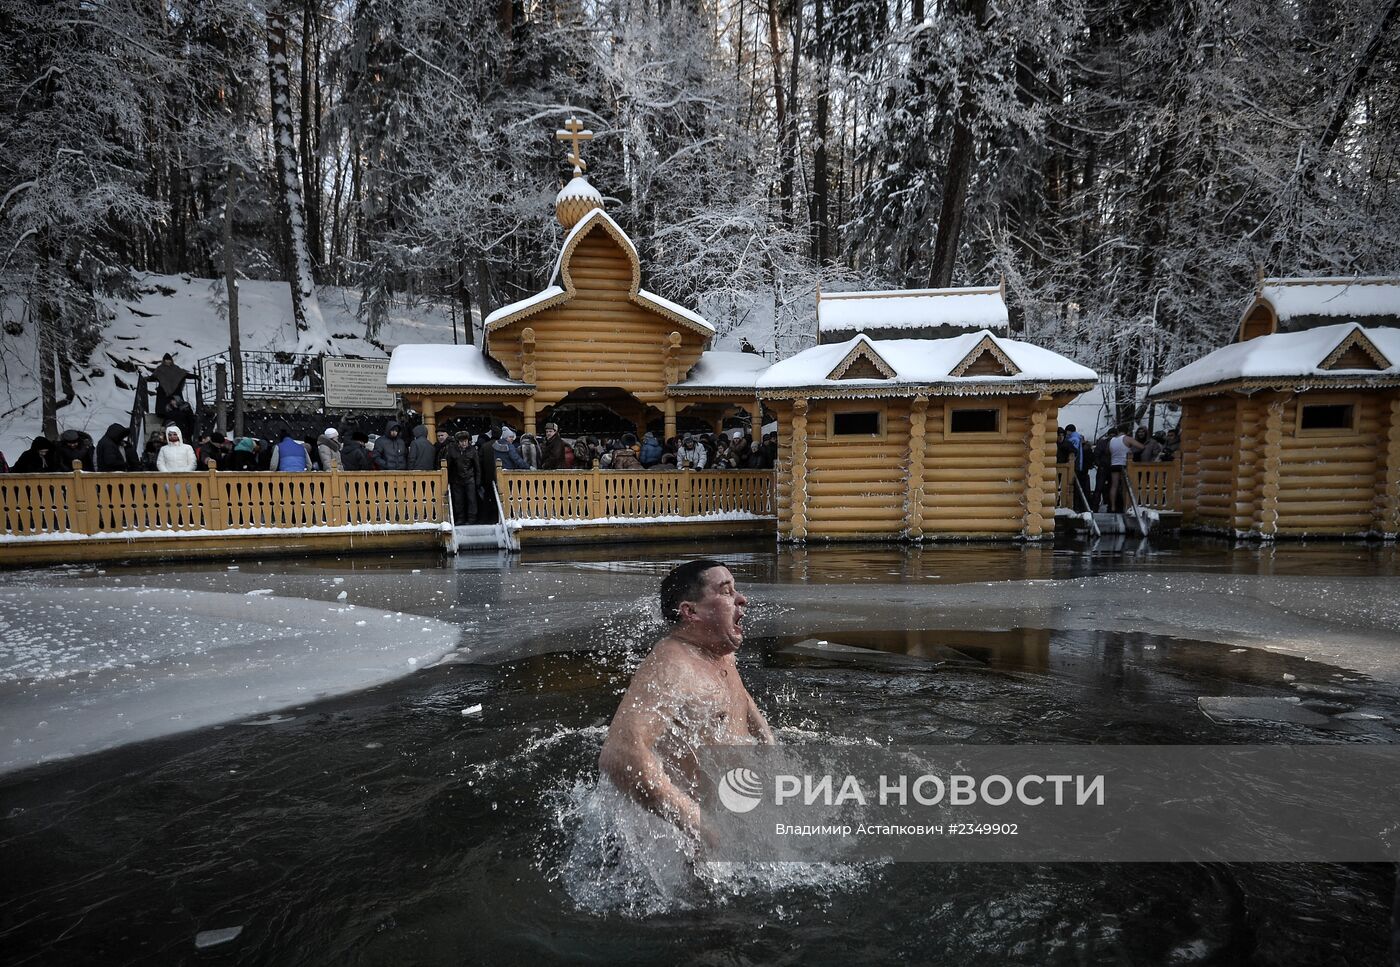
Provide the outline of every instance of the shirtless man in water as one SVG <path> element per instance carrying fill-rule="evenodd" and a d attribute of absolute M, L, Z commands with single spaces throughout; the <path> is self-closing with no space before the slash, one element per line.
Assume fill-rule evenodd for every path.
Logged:
<path fill-rule="evenodd" d="M 671 627 L 638 668 L 610 726 L 600 758 L 600 770 L 623 793 L 701 843 L 708 839 L 694 795 L 700 776 L 695 752 L 704 745 L 772 744 L 772 731 L 739 677 L 735 656 L 743 641 L 742 623 L 747 603 L 728 568 L 713 560 L 690 561 L 674 569 L 661 584 L 661 611 Z"/>

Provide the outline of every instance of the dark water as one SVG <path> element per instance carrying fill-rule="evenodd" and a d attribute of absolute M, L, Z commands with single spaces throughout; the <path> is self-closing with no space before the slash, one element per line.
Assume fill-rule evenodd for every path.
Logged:
<path fill-rule="evenodd" d="M 745 888 L 657 898 L 635 884 L 603 884 L 570 861 L 580 805 L 593 781 L 604 730 L 637 655 L 621 643 L 653 631 L 641 615 L 621 635 L 615 620 L 560 643 L 575 650 L 495 665 L 448 664 L 363 693 L 289 711 L 287 720 L 256 728 L 234 724 L 0 779 L 1 960 L 17 964 L 415 964 L 666 963 L 1387 964 L 1394 867 L 1378 865 L 884 865 L 828 879 L 776 875 Z M 882 743 L 1240 743 L 1395 742 L 1400 705 L 1394 686 L 1353 672 L 1258 649 L 1142 633 L 970 627 L 959 631 L 884 628 L 874 621 L 819 637 L 875 650 L 868 658 L 824 657 L 802 646 L 811 633 L 751 640 L 742 659 L 744 678 L 786 741 L 873 737 Z M 1115 570 L 1117 561 L 1050 549 L 971 547 L 908 552 L 856 549 L 738 555 L 735 571 L 769 584 L 1041 579 Z M 1308 575 L 1395 574 L 1394 549 L 1339 545 L 1278 555 L 1204 545 L 1132 557 L 1133 569 Z M 1257 723 L 1214 724 L 1195 708 L 1201 694 L 1291 695 L 1285 677 L 1346 681 L 1350 696 L 1306 697 L 1303 703 L 1330 717 L 1326 727 Z M 539 556 L 513 565 L 524 569 L 662 571 L 675 552 Z M 196 951 L 197 932 L 243 926 L 231 943 Z M 1362 707 L 1379 712 L 1379 720 L 1337 719 L 1336 714 Z M 402 560 L 359 564 L 372 569 L 432 565 Z"/>

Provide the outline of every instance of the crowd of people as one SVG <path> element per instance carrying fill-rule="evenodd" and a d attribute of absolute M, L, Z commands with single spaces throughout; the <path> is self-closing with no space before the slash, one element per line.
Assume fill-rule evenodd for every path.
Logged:
<path fill-rule="evenodd" d="M 1060 464 L 1072 464 L 1078 483 L 1074 497 L 1074 510 L 1079 511 L 1122 513 L 1127 509 L 1128 496 L 1125 475 L 1128 462 L 1141 463 L 1162 462 L 1176 460 L 1180 452 L 1180 436 L 1177 428 L 1151 434 L 1141 425 L 1134 432 L 1130 424 L 1114 426 L 1105 431 L 1091 445 L 1073 423 L 1057 430 L 1057 459 Z"/>
<path fill-rule="evenodd" d="M 735 429 L 717 433 L 689 433 L 663 441 L 650 431 L 639 441 L 633 432 L 616 437 L 579 436 L 567 441 L 550 422 L 539 437 L 504 426 L 481 433 L 438 431 L 432 441 L 427 427 L 419 424 L 407 436 L 401 423 L 391 420 L 382 434 L 372 435 L 358 429 L 344 433 L 330 426 L 317 436 L 298 439 L 289 428 L 281 428 L 272 439 L 204 431 L 189 443 L 187 430 L 174 422 L 152 432 L 139 452 L 126 425 L 113 423 L 96 443 L 86 431 L 66 429 L 56 442 L 40 435 L 8 469 L 0 454 L 0 472 L 23 473 L 70 472 L 75 466 L 87 472 L 299 471 L 431 471 L 447 465 L 455 519 L 460 523 L 494 522 L 494 499 L 490 499 L 498 465 L 507 470 L 583 470 L 598 467 L 611 470 L 720 469 L 772 469 L 777 453 L 776 433 L 764 434 L 757 444 L 747 430 Z"/>

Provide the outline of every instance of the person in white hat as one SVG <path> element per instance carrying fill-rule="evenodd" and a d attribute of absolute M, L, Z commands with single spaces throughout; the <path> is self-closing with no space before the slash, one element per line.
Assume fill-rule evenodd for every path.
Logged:
<path fill-rule="evenodd" d="M 322 470 L 343 470 L 343 465 L 341 451 L 343 446 L 339 438 L 339 432 L 333 427 L 329 427 L 317 438 L 317 446 Z"/>

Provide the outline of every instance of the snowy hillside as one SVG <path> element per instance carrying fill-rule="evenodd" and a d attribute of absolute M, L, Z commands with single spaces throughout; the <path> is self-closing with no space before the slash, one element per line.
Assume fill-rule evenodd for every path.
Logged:
<path fill-rule="evenodd" d="M 99 345 L 86 365 L 76 365 L 73 374 L 77 399 L 58 411 L 59 429 L 83 429 L 97 440 L 111 423 L 128 423 L 138 372 L 149 372 L 167 351 L 185 368 L 194 372 L 198 360 L 229 348 L 224 281 L 181 276 L 143 275 L 140 299 L 107 301 L 113 316 Z M 386 358 L 394 346 L 406 342 L 452 342 L 452 320 L 448 306 L 395 307 L 373 344 L 364 338 L 364 325 L 356 318 L 358 291 L 327 286 L 320 290 L 320 303 L 337 354 Z M 32 325 L 17 336 L 0 327 L 0 448 L 12 463 L 41 431 L 37 346 Z M 242 347 L 249 351 L 295 349 L 296 343 L 289 286 L 285 282 L 241 281 L 239 307 Z M 3 323 L 10 324 L 23 319 L 24 305 L 12 301 L 3 306 Z"/>

